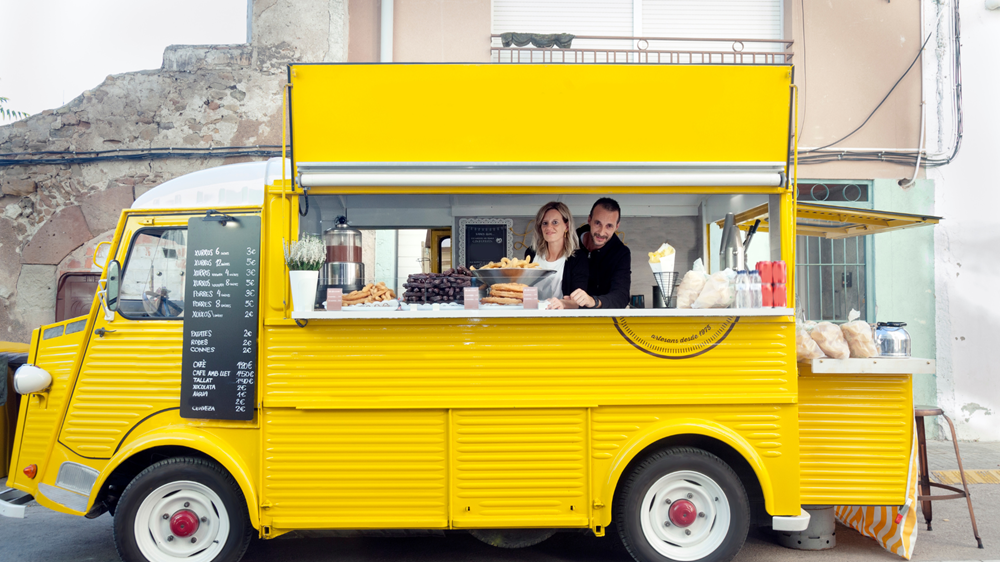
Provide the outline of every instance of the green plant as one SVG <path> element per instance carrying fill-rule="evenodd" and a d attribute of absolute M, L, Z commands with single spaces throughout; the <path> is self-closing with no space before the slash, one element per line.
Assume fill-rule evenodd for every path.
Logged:
<path fill-rule="evenodd" d="M 9 100 L 4 97 L 0 97 L 0 119 L 12 119 L 16 120 L 25 118 L 29 116 L 27 113 L 15 110 L 11 110 L 4 106 Z"/>
<path fill-rule="evenodd" d="M 316 271 L 322 268 L 326 257 L 326 250 L 322 240 L 318 237 L 306 234 L 300 239 L 290 244 L 284 241 L 284 254 L 286 264 L 290 270 L 297 270 Z"/>

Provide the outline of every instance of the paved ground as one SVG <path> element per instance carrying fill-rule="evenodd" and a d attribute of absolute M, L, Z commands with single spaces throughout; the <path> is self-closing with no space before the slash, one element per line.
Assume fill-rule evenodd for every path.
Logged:
<path fill-rule="evenodd" d="M 331 560 L 347 562 L 629 562 L 629 558 L 615 548 L 610 540 L 598 539 L 587 533 L 562 533 L 535 547 L 518 550 L 503 550 L 483 545 L 467 534 L 456 533 L 441 537 L 399 538 L 326 538 L 316 539 L 280 538 L 270 541 L 254 541 L 244 558 L 245 562 L 315 562 Z M 0 519 L 0 560 L 15 560 L 22 562 L 116 562 L 118 558 L 112 542 L 111 519 L 107 514 L 93 521 L 57 513 L 31 503 L 26 520 Z M 980 533 L 987 548 L 978 549 L 972 535 L 966 503 L 962 500 L 934 502 L 934 531 L 926 532 L 921 524 L 913 561 L 918 562 L 981 561 L 1000 562 L 1000 485 L 972 485 L 971 490 Z M 763 532 L 753 532 L 734 562 L 897 562 L 901 559 L 885 551 L 876 543 L 843 526 L 837 526 L 837 548 L 828 551 L 808 552 L 787 549 L 777 545 Z M 960 445 L 965 469 L 990 469 L 1000 467 L 1000 443 L 964 443 Z M 928 455 L 932 470 L 957 469 L 951 442 L 930 442 Z"/>

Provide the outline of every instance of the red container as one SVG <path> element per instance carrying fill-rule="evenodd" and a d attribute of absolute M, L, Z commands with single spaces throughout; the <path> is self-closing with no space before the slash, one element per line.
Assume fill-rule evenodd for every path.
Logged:
<path fill-rule="evenodd" d="M 772 283 L 778 284 L 779 283 L 783 284 L 786 283 L 787 276 L 786 271 L 786 265 L 784 261 L 776 261 L 771 263 L 771 269 Z"/>
<path fill-rule="evenodd" d="M 773 287 L 771 283 L 761 283 L 762 303 L 762 307 L 767 308 L 773 306 Z M 759 262 L 762 263 L 769 263 L 767 262 Z"/>
<path fill-rule="evenodd" d="M 773 283 L 772 300 L 772 307 L 779 308 L 787 307 L 786 291 L 786 287 L 784 283 Z"/>
<path fill-rule="evenodd" d="M 757 272 L 760 273 L 760 283 L 774 283 L 774 281 L 771 281 L 771 262 L 767 261 L 758 261 L 757 264 Z"/>
<path fill-rule="evenodd" d="M 768 284 L 772 283 L 772 262 L 766 261 L 761 261 L 756 263 L 756 268 L 759 273 L 763 284 Z"/>

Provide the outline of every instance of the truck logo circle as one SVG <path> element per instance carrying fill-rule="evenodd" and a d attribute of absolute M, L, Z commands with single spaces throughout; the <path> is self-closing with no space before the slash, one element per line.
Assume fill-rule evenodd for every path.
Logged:
<path fill-rule="evenodd" d="M 641 323 L 629 324 L 629 317 L 612 318 L 616 328 L 623 337 L 637 349 L 655 357 L 666 359 L 683 359 L 695 357 L 709 351 L 724 340 L 730 333 L 738 321 L 738 317 L 727 317 L 720 319 L 712 319 L 703 326 L 699 326 L 690 333 L 682 333 L 678 328 L 666 333 L 656 333 L 665 326 L 663 324 L 649 325 Z"/>

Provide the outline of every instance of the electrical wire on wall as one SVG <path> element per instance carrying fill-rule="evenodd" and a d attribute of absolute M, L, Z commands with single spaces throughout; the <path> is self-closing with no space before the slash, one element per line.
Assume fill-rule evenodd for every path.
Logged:
<path fill-rule="evenodd" d="M 177 148 L 173 147 L 153 148 L 135 148 L 94 151 L 51 151 L 0 153 L 0 167 L 30 166 L 56 164 L 84 164 L 109 161 L 127 161 L 173 159 L 252 157 L 281 157 L 280 145 L 257 145 L 255 146 L 235 146 L 200 148 Z"/>
<path fill-rule="evenodd" d="M 921 57 L 924 49 L 933 34 L 932 32 L 923 43 L 914 59 L 875 108 L 858 127 L 838 140 L 821 147 L 800 151 L 798 160 L 799 164 L 814 164 L 839 161 L 878 161 L 911 166 L 920 161 L 922 156 L 919 152 L 886 150 L 880 151 L 828 150 L 833 146 L 845 140 L 860 130 L 879 109 Z M 953 116 L 955 124 L 955 141 L 950 155 L 944 158 L 927 158 L 923 161 L 926 167 L 939 167 L 948 164 L 957 156 L 963 136 L 963 121 L 962 98 L 960 32 L 959 0 L 953 0 L 953 31 L 954 35 L 953 60 L 955 72 Z"/>

